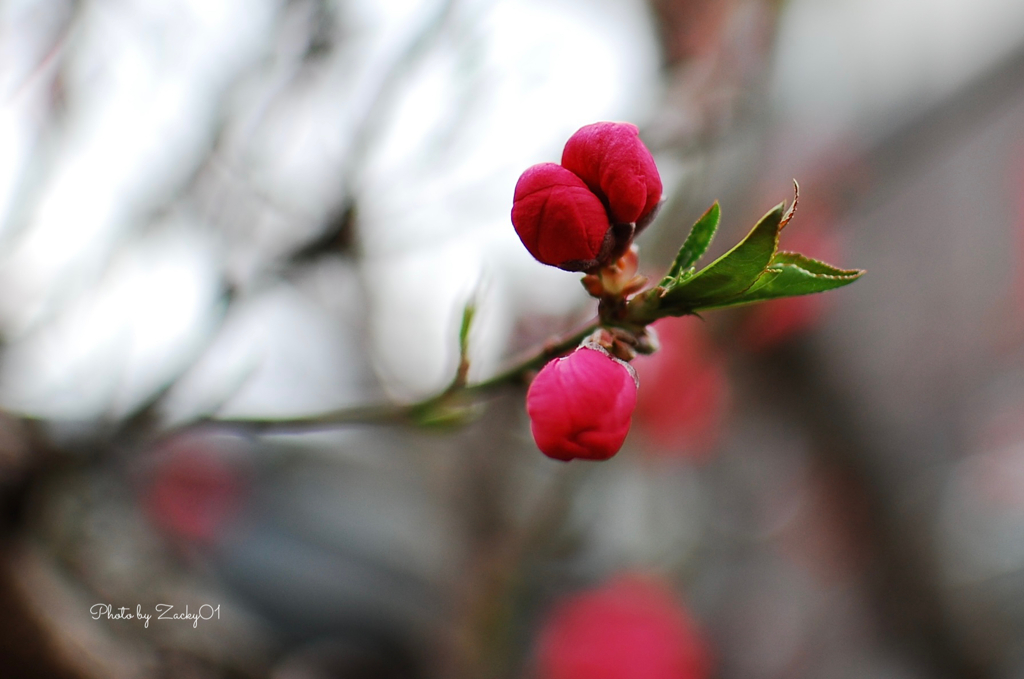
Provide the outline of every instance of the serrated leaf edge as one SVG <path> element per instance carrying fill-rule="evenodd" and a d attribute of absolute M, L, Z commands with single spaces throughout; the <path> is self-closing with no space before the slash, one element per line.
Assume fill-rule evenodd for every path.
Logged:
<path fill-rule="evenodd" d="M 661 285 L 677 284 L 693 275 L 696 270 L 695 265 L 707 251 L 716 234 L 721 223 L 721 208 L 717 199 L 694 223 L 665 276 L 662 280 Z M 701 247 L 693 247 L 692 253 L 684 257 L 689 246 L 697 244 L 697 228 L 714 212 L 714 219 L 709 233 Z"/>
<path fill-rule="evenodd" d="M 725 261 L 746 244 L 749 240 L 765 222 L 769 217 L 778 212 L 781 220 L 781 212 L 785 204 L 784 202 L 777 205 L 763 215 L 743 238 L 731 248 L 709 264 L 685 279 L 687 283 L 697 280 L 703 275 Z M 753 285 L 764 270 L 771 266 L 771 262 L 778 253 L 780 231 L 777 222 L 774 228 L 773 254 L 768 264 L 751 282 L 743 291 L 736 294 L 742 294 Z M 681 285 L 684 280 L 675 280 L 676 286 Z"/>
<path fill-rule="evenodd" d="M 820 278 L 838 280 L 855 280 L 863 275 L 866 271 L 861 269 L 847 270 L 839 269 L 819 260 L 812 260 L 842 273 L 837 274 L 830 274 L 816 273 L 804 267 L 792 263 L 770 264 L 765 271 L 773 269 L 780 270 L 786 267 L 797 269 L 805 273 L 814 278 Z M 799 255 L 799 253 L 786 252 L 785 254 L 795 254 Z M 806 259 L 812 259 L 801 255 L 800 256 Z"/>

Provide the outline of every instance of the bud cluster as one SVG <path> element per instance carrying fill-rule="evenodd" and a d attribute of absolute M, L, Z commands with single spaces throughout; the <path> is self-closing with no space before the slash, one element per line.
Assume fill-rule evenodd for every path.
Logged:
<path fill-rule="evenodd" d="M 540 262 L 570 271 L 594 271 L 618 259 L 627 251 L 634 236 L 650 222 L 661 199 L 662 183 L 652 156 L 639 137 L 637 127 L 628 123 L 600 122 L 585 126 L 571 136 L 564 148 L 560 165 L 548 162 L 532 166 L 523 173 L 516 186 L 511 220 L 525 248 Z"/>
<path fill-rule="evenodd" d="M 631 240 L 651 222 L 662 197 L 662 183 L 652 155 L 639 138 L 637 127 L 628 123 L 600 122 L 582 127 L 566 142 L 560 164 L 542 163 L 527 169 L 516 184 L 511 219 L 524 246 L 540 262 L 566 270 L 586 272 L 583 286 L 609 309 L 643 287 L 647 279 L 637 275 L 637 251 Z M 551 458 L 566 461 L 573 459 L 606 460 L 619 451 L 629 430 L 637 396 L 637 377 L 628 361 L 639 351 L 647 353 L 653 350 L 652 339 L 642 331 L 635 333 L 602 330 L 572 353 L 545 364 L 532 383 L 525 400 L 537 448 Z"/>

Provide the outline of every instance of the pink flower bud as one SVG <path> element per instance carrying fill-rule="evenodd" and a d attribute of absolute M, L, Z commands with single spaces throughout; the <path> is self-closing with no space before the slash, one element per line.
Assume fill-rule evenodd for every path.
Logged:
<path fill-rule="evenodd" d="M 614 223 L 640 222 L 659 204 L 662 192 L 662 183 L 652 155 L 639 138 L 637 126 L 627 123 L 600 122 L 584 126 L 570 137 L 563 150 L 562 166 L 579 176 L 590 189 L 606 200 Z"/>
<path fill-rule="evenodd" d="M 607 213 L 600 199 L 573 173 L 554 163 L 542 163 L 531 167 L 524 172 L 516 185 L 511 216 L 513 224 L 521 240 L 531 254 L 540 262 L 571 271 L 583 271 L 594 267 L 611 250 L 612 241 Z"/>
<path fill-rule="evenodd" d="M 704 679 L 710 676 L 711 664 L 707 645 L 686 612 L 676 601 L 673 589 L 661 581 L 639 575 L 623 575 L 599 589 L 582 593 L 563 601 L 544 625 L 539 638 L 537 679 Z"/>
<path fill-rule="evenodd" d="M 613 358 L 599 349 L 581 347 L 569 355 L 550 362 L 536 376 L 527 394 L 526 405 L 531 421 L 531 429 L 538 448 L 549 457 L 565 461 L 577 458 L 596 460 L 607 460 L 619 451 L 629 430 L 637 393 L 635 373 L 629 365 Z"/>

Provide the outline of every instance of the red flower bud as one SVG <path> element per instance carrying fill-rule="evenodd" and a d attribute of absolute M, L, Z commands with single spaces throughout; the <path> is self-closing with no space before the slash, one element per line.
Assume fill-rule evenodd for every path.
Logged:
<path fill-rule="evenodd" d="M 612 241 L 607 213 L 599 198 L 573 173 L 554 163 L 542 163 L 531 167 L 524 172 L 516 185 L 511 216 L 513 224 L 521 240 L 531 254 L 540 262 L 571 271 L 583 271 L 594 267 L 611 250 Z"/>
<path fill-rule="evenodd" d="M 527 394 L 526 405 L 531 421 L 531 429 L 538 448 L 549 457 L 565 461 L 577 458 L 596 460 L 606 460 L 619 451 L 629 430 L 637 393 L 635 373 L 629 365 L 613 358 L 599 349 L 581 347 L 569 355 L 550 362 L 536 376 Z"/>
<path fill-rule="evenodd" d="M 584 126 L 570 137 L 563 150 L 562 166 L 579 176 L 590 189 L 606 200 L 614 223 L 639 222 L 657 206 L 661 198 L 662 186 L 660 175 L 650 152 L 639 138 L 637 126 L 627 123 L 600 122 Z"/>
<path fill-rule="evenodd" d="M 711 663 L 706 644 L 687 614 L 678 604 L 671 587 L 659 581 L 638 575 L 621 576 L 599 589 L 577 595 L 561 603 L 544 626 L 539 637 L 537 679 L 703 679 L 710 675 Z"/>

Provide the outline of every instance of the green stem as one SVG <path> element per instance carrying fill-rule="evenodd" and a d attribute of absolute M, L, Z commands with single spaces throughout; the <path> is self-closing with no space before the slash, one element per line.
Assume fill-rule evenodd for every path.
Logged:
<path fill-rule="evenodd" d="M 291 418 L 245 418 L 225 419 L 210 417 L 198 422 L 227 426 L 260 432 L 309 431 L 328 429 L 355 424 L 414 424 L 426 414 L 448 401 L 478 398 L 521 380 L 529 371 L 538 369 L 550 360 L 571 350 L 602 325 L 599 321 L 594 321 L 574 334 L 550 342 L 541 349 L 494 376 L 478 383 L 466 385 L 457 377 L 450 386 L 440 393 L 417 402 L 409 404 L 384 403 L 343 408 L 314 415 Z"/>

